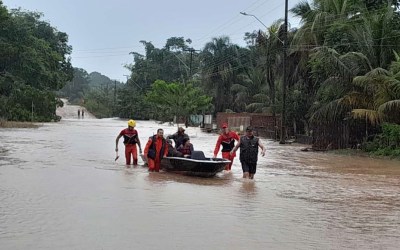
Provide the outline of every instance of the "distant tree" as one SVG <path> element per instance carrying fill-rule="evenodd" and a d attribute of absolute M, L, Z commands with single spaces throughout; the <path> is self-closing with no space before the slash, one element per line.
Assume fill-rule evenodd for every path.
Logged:
<path fill-rule="evenodd" d="M 184 85 L 179 83 L 167 83 L 161 80 L 158 80 L 153 83 L 150 91 L 147 95 L 147 100 L 152 104 L 151 108 L 154 115 L 160 120 L 165 121 L 170 120 L 173 116 L 182 117 L 187 117 L 192 114 L 197 114 L 202 113 L 205 111 L 209 111 L 211 107 L 211 97 L 204 95 L 202 91 L 198 88 L 193 87 L 191 84 Z"/>
<path fill-rule="evenodd" d="M 60 95 L 66 97 L 71 103 L 78 104 L 83 104 L 83 103 L 85 92 L 89 90 L 89 82 L 90 80 L 89 75 L 86 71 L 86 70 L 79 68 L 74 68 L 74 76 L 72 80 L 73 81 L 68 82 L 60 91 Z"/>

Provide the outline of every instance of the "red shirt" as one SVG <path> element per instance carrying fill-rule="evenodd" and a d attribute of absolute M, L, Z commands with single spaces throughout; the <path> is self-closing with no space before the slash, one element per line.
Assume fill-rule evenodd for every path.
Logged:
<path fill-rule="evenodd" d="M 230 131 L 228 133 L 224 133 L 219 136 L 215 147 L 214 154 L 217 155 L 221 145 L 222 145 L 222 152 L 227 152 L 231 151 L 234 147 L 234 142 L 235 140 L 239 141 L 239 137 L 236 132 Z"/>
<path fill-rule="evenodd" d="M 138 134 L 137 130 L 133 129 L 131 130 L 128 128 L 126 128 L 122 130 L 119 135 L 122 135 L 124 138 L 124 144 L 137 144 Z"/>
<path fill-rule="evenodd" d="M 156 136 L 156 139 L 154 143 L 155 144 L 156 152 L 156 159 L 160 160 L 160 152 L 162 148 L 163 140 L 163 138 L 161 137 Z M 146 144 L 144 151 L 144 153 L 147 157 L 150 148 L 153 142 L 152 138 L 151 136 Z M 165 146 L 163 154 L 163 156 L 167 156 L 168 150 L 168 146 L 166 142 L 165 141 Z"/>

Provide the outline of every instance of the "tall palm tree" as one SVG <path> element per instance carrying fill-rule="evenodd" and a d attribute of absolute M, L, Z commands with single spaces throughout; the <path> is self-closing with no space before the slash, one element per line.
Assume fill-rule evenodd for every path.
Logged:
<path fill-rule="evenodd" d="M 267 112 L 270 105 L 270 100 L 267 94 L 266 75 L 263 69 L 258 67 L 252 67 L 245 73 L 239 75 L 240 80 L 241 79 L 240 83 L 233 84 L 231 88 L 232 92 L 235 94 L 235 98 L 234 103 L 237 111 L 241 112 L 245 111 L 259 113 L 263 112 Z"/>
<path fill-rule="evenodd" d="M 362 12 L 353 18 L 355 21 L 353 26 L 352 24 L 352 35 L 355 41 L 356 50 L 362 53 L 369 58 L 372 66 L 375 67 L 387 68 L 391 61 L 395 60 L 393 52 L 400 49 L 400 29 L 398 28 L 400 24 L 400 15 L 390 4 L 380 9 L 371 11 L 366 8 L 362 8 Z"/>
<path fill-rule="evenodd" d="M 386 70 L 381 68 L 375 68 L 363 76 L 354 77 L 353 84 L 362 88 L 363 98 L 357 109 L 353 109 L 352 114 L 354 118 L 363 118 L 372 125 L 379 124 L 383 121 L 400 123 L 400 58 L 396 53 L 396 61 L 392 62 L 390 70 Z"/>
<path fill-rule="evenodd" d="M 211 42 L 207 43 L 201 53 L 202 63 L 202 70 L 201 74 L 202 82 L 205 87 L 205 89 L 214 91 L 210 93 L 213 97 L 215 111 L 220 112 L 232 107 L 233 98 L 231 91 L 231 85 L 237 81 L 238 70 L 241 68 L 240 61 L 240 57 L 238 51 L 238 46 L 231 43 L 229 37 L 221 37 L 217 38 L 213 38 Z"/>

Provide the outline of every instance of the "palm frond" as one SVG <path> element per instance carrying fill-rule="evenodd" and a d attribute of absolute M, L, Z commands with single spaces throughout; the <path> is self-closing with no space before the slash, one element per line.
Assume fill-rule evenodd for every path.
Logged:
<path fill-rule="evenodd" d="M 392 100 L 382 104 L 382 105 L 379 106 L 378 111 L 386 114 L 395 113 L 399 113 L 400 111 L 400 99 L 396 100 Z"/>
<path fill-rule="evenodd" d="M 366 74 L 365 76 L 369 77 L 374 78 L 382 76 L 389 76 L 392 74 L 387 70 L 379 67 L 374 69 L 373 69 Z"/>
<path fill-rule="evenodd" d="M 382 115 L 377 111 L 376 110 L 364 109 L 353 109 L 351 113 L 352 117 L 355 119 L 364 119 L 374 126 L 381 123 L 382 119 Z"/>
<path fill-rule="evenodd" d="M 247 87 L 240 84 L 233 84 L 231 87 L 231 91 L 234 92 L 245 92 L 247 91 Z"/>
<path fill-rule="evenodd" d="M 350 108 L 359 108 L 363 107 L 366 108 L 370 106 L 370 102 L 372 99 L 373 98 L 369 98 L 363 93 L 361 93 L 356 91 L 352 91 L 344 96 L 341 100 L 341 102 L 342 104 L 347 106 Z"/>
<path fill-rule="evenodd" d="M 252 103 L 247 105 L 246 106 L 246 111 L 251 112 L 257 113 L 261 113 L 262 112 L 264 107 L 265 107 L 265 104 L 263 103 Z"/>
<path fill-rule="evenodd" d="M 328 104 L 324 105 L 317 110 L 311 115 L 310 122 L 315 124 L 319 124 L 328 123 L 336 121 L 341 120 L 345 117 L 346 113 L 350 111 L 351 109 L 346 105 L 342 102 L 342 98 L 329 102 Z"/>
<path fill-rule="evenodd" d="M 257 102 L 264 103 L 264 105 L 268 102 L 269 102 L 270 99 L 268 95 L 262 93 L 258 93 L 260 94 L 253 95 L 253 99 Z"/>

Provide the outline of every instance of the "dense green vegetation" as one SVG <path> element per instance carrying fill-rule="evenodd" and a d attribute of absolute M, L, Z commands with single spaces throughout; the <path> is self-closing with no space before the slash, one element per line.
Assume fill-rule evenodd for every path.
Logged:
<path fill-rule="evenodd" d="M 400 125 L 384 123 L 382 126 L 382 133 L 373 136 L 372 141 L 366 141 L 362 146 L 365 151 L 370 153 L 374 155 L 387 156 L 391 156 L 400 157 Z"/>
<path fill-rule="evenodd" d="M 400 1 L 384 0 L 315 0 L 299 2 L 290 12 L 301 19 L 300 27 L 289 30 L 286 63 L 283 57 L 285 30 L 282 20 L 278 20 L 265 30 L 249 32 L 243 36 L 248 46 L 242 47 L 232 43 L 228 37 L 216 37 L 197 50 L 191 47 L 191 40 L 180 37 L 170 37 L 162 48 L 157 48 L 149 41 L 141 41 L 146 53 L 131 52 L 133 62 L 126 66 L 131 72 L 126 84 L 116 83 L 98 73 L 89 74 L 83 69 L 72 69 L 67 56 L 71 49 L 66 43 L 66 34 L 58 32 L 40 20 L 36 13 L 9 12 L 2 6 L 0 18 L 1 26 L 7 35 L 1 35 L 0 66 L 1 102 L 5 108 L 0 113 L 7 119 L 23 120 L 29 119 L 33 98 L 44 98 L 44 107 L 34 106 L 46 115 L 45 107 L 53 105 L 54 97 L 53 91 L 62 88 L 58 93 L 74 103 L 82 104 L 99 117 L 119 116 L 124 118 L 170 120 L 176 115 L 182 117 L 192 114 L 213 113 L 224 111 L 243 112 L 261 112 L 276 115 L 282 113 L 283 67 L 287 68 L 287 98 L 285 126 L 290 134 L 304 134 L 322 137 L 322 146 L 340 147 L 335 141 L 339 138 L 347 138 L 345 145 L 352 146 L 362 143 L 368 146 L 367 138 L 386 131 L 385 126 L 395 126 L 400 123 Z M 329 136 L 320 132 L 322 127 L 331 132 Z M 16 56 L 17 51 L 23 51 L 22 56 Z M 24 29 L 28 24 L 35 28 Z"/>
<path fill-rule="evenodd" d="M 66 82 L 72 78 L 72 69 L 69 56 L 71 52 L 71 47 L 67 44 L 68 38 L 67 34 L 59 31 L 46 22 L 41 20 L 41 14 L 33 12 L 23 12 L 19 10 L 8 11 L 0 0 L 0 118 L 5 120 L 26 121 L 48 121 L 57 119 L 55 114 L 56 106 L 62 104 L 56 97 L 54 92 L 64 85 Z"/>
<path fill-rule="evenodd" d="M 155 116 L 163 118 L 161 121 L 171 121 L 174 117 L 184 117 L 187 122 L 187 115 L 201 113 L 210 108 L 211 102 L 211 98 L 203 94 L 201 89 L 194 87 L 190 84 L 184 85 L 177 83 L 167 83 L 158 79 L 152 85 L 151 89 L 146 96 L 147 101 L 154 107 Z"/>

